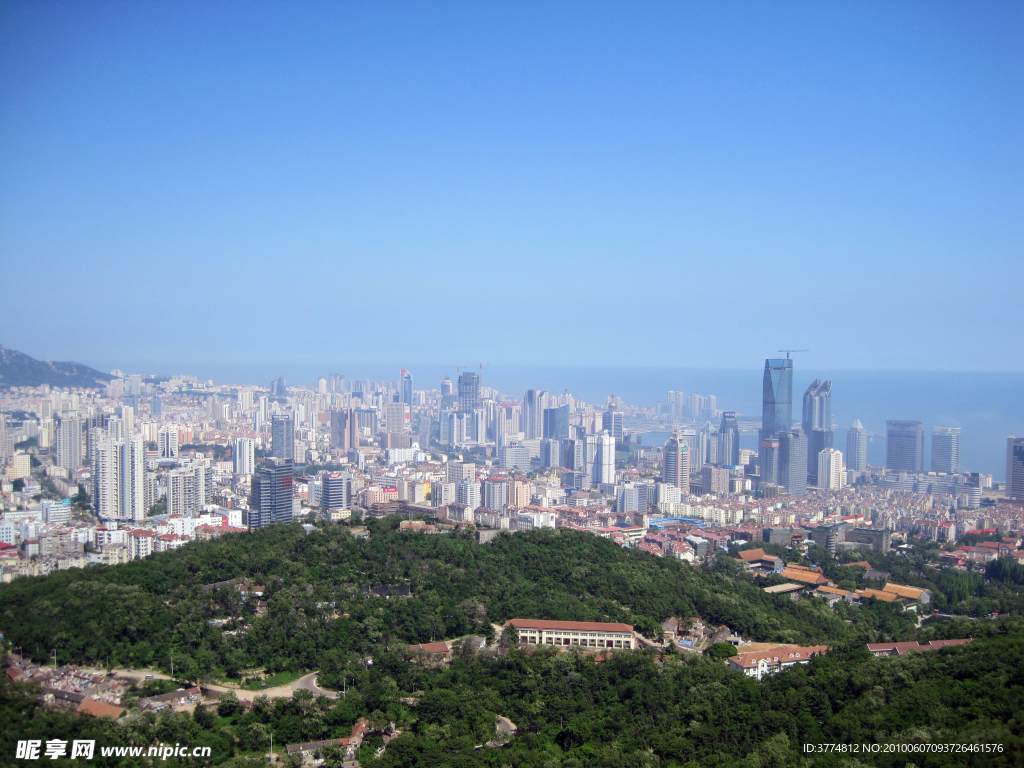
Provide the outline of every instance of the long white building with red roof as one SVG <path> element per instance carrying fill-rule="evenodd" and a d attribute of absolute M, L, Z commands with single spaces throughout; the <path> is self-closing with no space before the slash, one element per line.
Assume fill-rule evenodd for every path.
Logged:
<path fill-rule="evenodd" d="M 584 622 L 526 619 L 517 619 L 506 621 L 505 627 L 514 626 L 519 634 L 520 643 L 530 645 L 565 646 L 580 646 L 597 649 L 632 649 L 637 647 L 632 625 L 618 623 Z"/>

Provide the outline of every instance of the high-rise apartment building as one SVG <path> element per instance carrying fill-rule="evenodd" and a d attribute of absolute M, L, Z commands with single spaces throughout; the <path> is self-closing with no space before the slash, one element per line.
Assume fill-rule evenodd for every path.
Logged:
<path fill-rule="evenodd" d="M 867 443 L 868 435 L 860 420 L 856 419 L 848 432 L 847 441 L 847 468 L 852 471 L 864 471 L 867 467 Z"/>
<path fill-rule="evenodd" d="M 270 457 L 294 460 L 294 421 L 291 415 L 274 415 L 271 419 L 271 434 L 272 440 Z"/>
<path fill-rule="evenodd" d="M 950 474 L 958 473 L 960 468 L 960 427 L 933 427 L 932 434 L 931 457 L 931 471 Z"/>
<path fill-rule="evenodd" d="M 286 524 L 292 522 L 293 506 L 293 475 L 294 465 L 292 459 L 272 457 L 267 459 L 253 478 L 251 504 L 253 508 L 249 516 L 249 527 L 254 530 L 279 523 Z"/>
<path fill-rule="evenodd" d="M 690 476 L 690 455 L 689 448 L 680 434 L 677 432 L 665 443 L 663 455 L 663 479 L 666 484 L 670 484 L 678 488 L 683 496 L 689 494 Z"/>
<path fill-rule="evenodd" d="M 491 510 L 499 512 L 504 510 L 508 502 L 508 482 L 498 478 L 491 478 L 483 482 L 483 506 Z"/>
<path fill-rule="evenodd" d="M 807 487 L 807 440 L 806 436 L 801 428 L 781 432 L 778 437 L 778 484 L 783 486 L 789 495 L 805 495 Z"/>
<path fill-rule="evenodd" d="M 887 455 L 886 466 L 889 469 L 914 473 L 921 473 L 923 469 L 924 442 L 922 425 L 921 421 L 897 420 L 887 420 L 887 442 L 886 451 Z"/>
<path fill-rule="evenodd" d="M 765 439 L 760 442 L 759 457 L 759 480 L 761 485 L 774 484 L 779 484 L 779 464 L 780 444 L 778 438 Z"/>
<path fill-rule="evenodd" d="M 615 485 L 615 438 L 606 431 L 597 436 L 597 450 L 593 466 L 593 483 L 598 484 Z"/>
<path fill-rule="evenodd" d="M 471 412 L 480 407 L 480 378 L 478 374 L 468 371 L 461 373 L 458 379 L 458 410 L 462 412 Z"/>
<path fill-rule="evenodd" d="M 1007 460 L 1005 494 L 1006 499 L 1024 502 L 1024 439 L 1011 436 L 1007 439 Z"/>
<path fill-rule="evenodd" d="M 718 434 L 718 442 L 717 463 L 726 465 L 735 466 L 740 464 L 740 434 L 735 412 L 724 412 Z"/>
<path fill-rule="evenodd" d="M 207 492 L 209 485 L 207 473 L 209 468 L 202 463 L 194 463 L 177 468 L 168 472 L 166 477 L 167 485 L 167 506 L 166 510 L 169 515 L 182 515 L 188 517 L 200 515 L 203 507 L 207 502 Z"/>
<path fill-rule="evenodd" d="M 57 465 L 68 470 L 77 469 L 82 463 L 82 421 L 76 416 L 64 416 L 60 418 L 56 429 Z"/>
<path fill-rule="evenodd" d="M 413 403 L 413 375 L 406 369 L 401 369 L 401 402 L 411 407 Z"/>
<path fill-rule="evenodd" d="M 817 487 L 823 489 L 837 490 L 844 486 L 843 457 L 841 452 L 832 448 L 827 448 L 819 452 L 817 459 L 818 464 L 816 473 L 817 481 Z"/>
<path fill-rule="evenodd" d="M 177 459 L 179 446 L 178 444 L 179 436 L 177 428 L 169 426 L 165 426 L 160 429 L 158 433 L 158 450 L 160 458 L 165 459 Z"/>
<path fill-rule="evenodd" d="M 251 438 L 235 438 L 233 446 L 233 471 L 237 474 L 252 475 L 255 471 L 255 440 Z"/>
<path fill-rule="evenodd" d="M 806 433 L 808 447 L 807 452 L 808 464 L 807 468 L 808 484 L 815 487 L 819 485 L 817 473 L 818 467 L 818 456 L 821 452 L 833 449 L 834 445 L 834 432 L 830 429 L 821 429 L 815 428 Z"/>
<path fill-rule="evenodd" d="M 457 503 L 466 505 L 469 509 L 474 510 L 481 506 L 481 483 L 473 480 L 467 480 L 456 484 L 456 497 Z"/>

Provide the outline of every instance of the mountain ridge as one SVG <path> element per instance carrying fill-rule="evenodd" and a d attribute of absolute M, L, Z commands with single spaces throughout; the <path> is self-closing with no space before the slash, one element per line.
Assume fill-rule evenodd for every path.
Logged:
<path fill-rule="evenodd" d="M 8 349 L 0 345 L 0 389 L 14 387 L 47 385 L 61 387 L 99 388 L 110 381 L 113 376 L 76 362 L 59 362 L 48 360 L 38 360 L 16 350 Z"/>

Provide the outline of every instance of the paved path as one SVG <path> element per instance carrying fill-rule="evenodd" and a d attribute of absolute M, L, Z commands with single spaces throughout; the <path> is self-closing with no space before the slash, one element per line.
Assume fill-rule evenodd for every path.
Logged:
<path fill-rule="evenodd" d="M 252 691 L 239 688 L 230 688 L 211 684 L 202 686 L 221 693 L 234 692 L 240 700 L 252 701 L 259 696 L 265 696 L 269 698 L 291 698 L 295 690 L 301 689 L 306 690 L 315 695 L 323 696 L 327 698 L 337 698 L 339 694 L 319 687 L 316 683 L 319 671 L 308 674 L 288 684 Z M 158 670 L 152 669 L 115 669 L 110 671 L 118 677 L 129 677 L 143 683 L 148 679 L 173 680 L 170 676 Z M 105 669 L 82 667 L 83 671 L 102 673 L 107 673 Z"/>
<path fill-rule="evenodd" d="M 229 688 L 210 684 L 205 687 L 221 693 L 232 692 L 241 700 L 252 701 L 257 697 L 262 696 L 269 698 L 291 698 L 295 690 L 300 689 L 306 690 L 316 695 L 320 695 L 329 698 L 337 698 L 338 694 L 318 687 L 315 682 L 320 672 L 316 671 L 306 675 L 288 684 L 252 691 L 239 688 Z"/>

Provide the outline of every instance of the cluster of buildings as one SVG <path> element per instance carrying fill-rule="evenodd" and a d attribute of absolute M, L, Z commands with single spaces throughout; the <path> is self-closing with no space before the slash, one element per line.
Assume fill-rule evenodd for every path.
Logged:
<path fill-rule="evenodd" d="M 866 431 L 856 422 L 849 431 L 846 456 L 833 445 L 832 381 L 816 380 L 805 390 L 800 427 L 792 421 L 792 359 L 766 360 L 758 451 L 740 448 L 740 431 L 754 429 L 733 411 L 718 411 L 716 397 L 673 391 L 654 408 L 627 407 L 612 396 L 603 408 L 539 389 L 514 398 L 482 385 L 480 373 L 469 369 L 432 390 L 415 389 L 410 370 L 390 382 L 347 379 L 334 373 L 311 387 L 290 387 L 280 378 L 266 387 L 220 385 L 190 377 L 116 376 L 104 389 L 13 388 L 0 393 L 0 457 L 5 473 L 0 489 L 0 540 L 17 551 L 0 551 L 5 577 L 97 563 L 113 564 L 221 533 L 315 518 L 343 521 L 354 514 L 420 513 L 491 532 L 573 525 L 665 557 L 699 558 L 727 541 L 758 535 L 763 528 L 797 529 L 835 550 L 866 543 L 884 549 L 893 533 L 924 533 L 940 543 L 979 526 L 969 522 L 992 478 L 959 472 L 959 430 L 937 427 L 932 434 L 932 472 L 923 473 L 923 433 L 919 422 L 889 421 L 887 468 L 866 466 Z M 1007 495 L 1014 496 L 1018 475 L 1024 476 L 1024 445 L 1014 437 L 1009 443 Z M 1001 519 L 996 528 L 1020 529 L 1020 507 L 1011 499 L 985 511 Z M 643 445 L 643 432 L 668 427 L 672 432 L 664 445 Z"/>
<path fill-rule="evenodd" d="M 8 655 L 5 673 L 13 683 L 30 682 L 40 685 L 42 704 L 56 708 L 70 710 L 99 717 L 108 716 L 117 719 L 125 711 L 120 705 L 122 697 L 133 684 L 132 680 L 98 672 L 89 672 L 76 666 L 56 667 L 41 666 L 14 655 Z"/>

